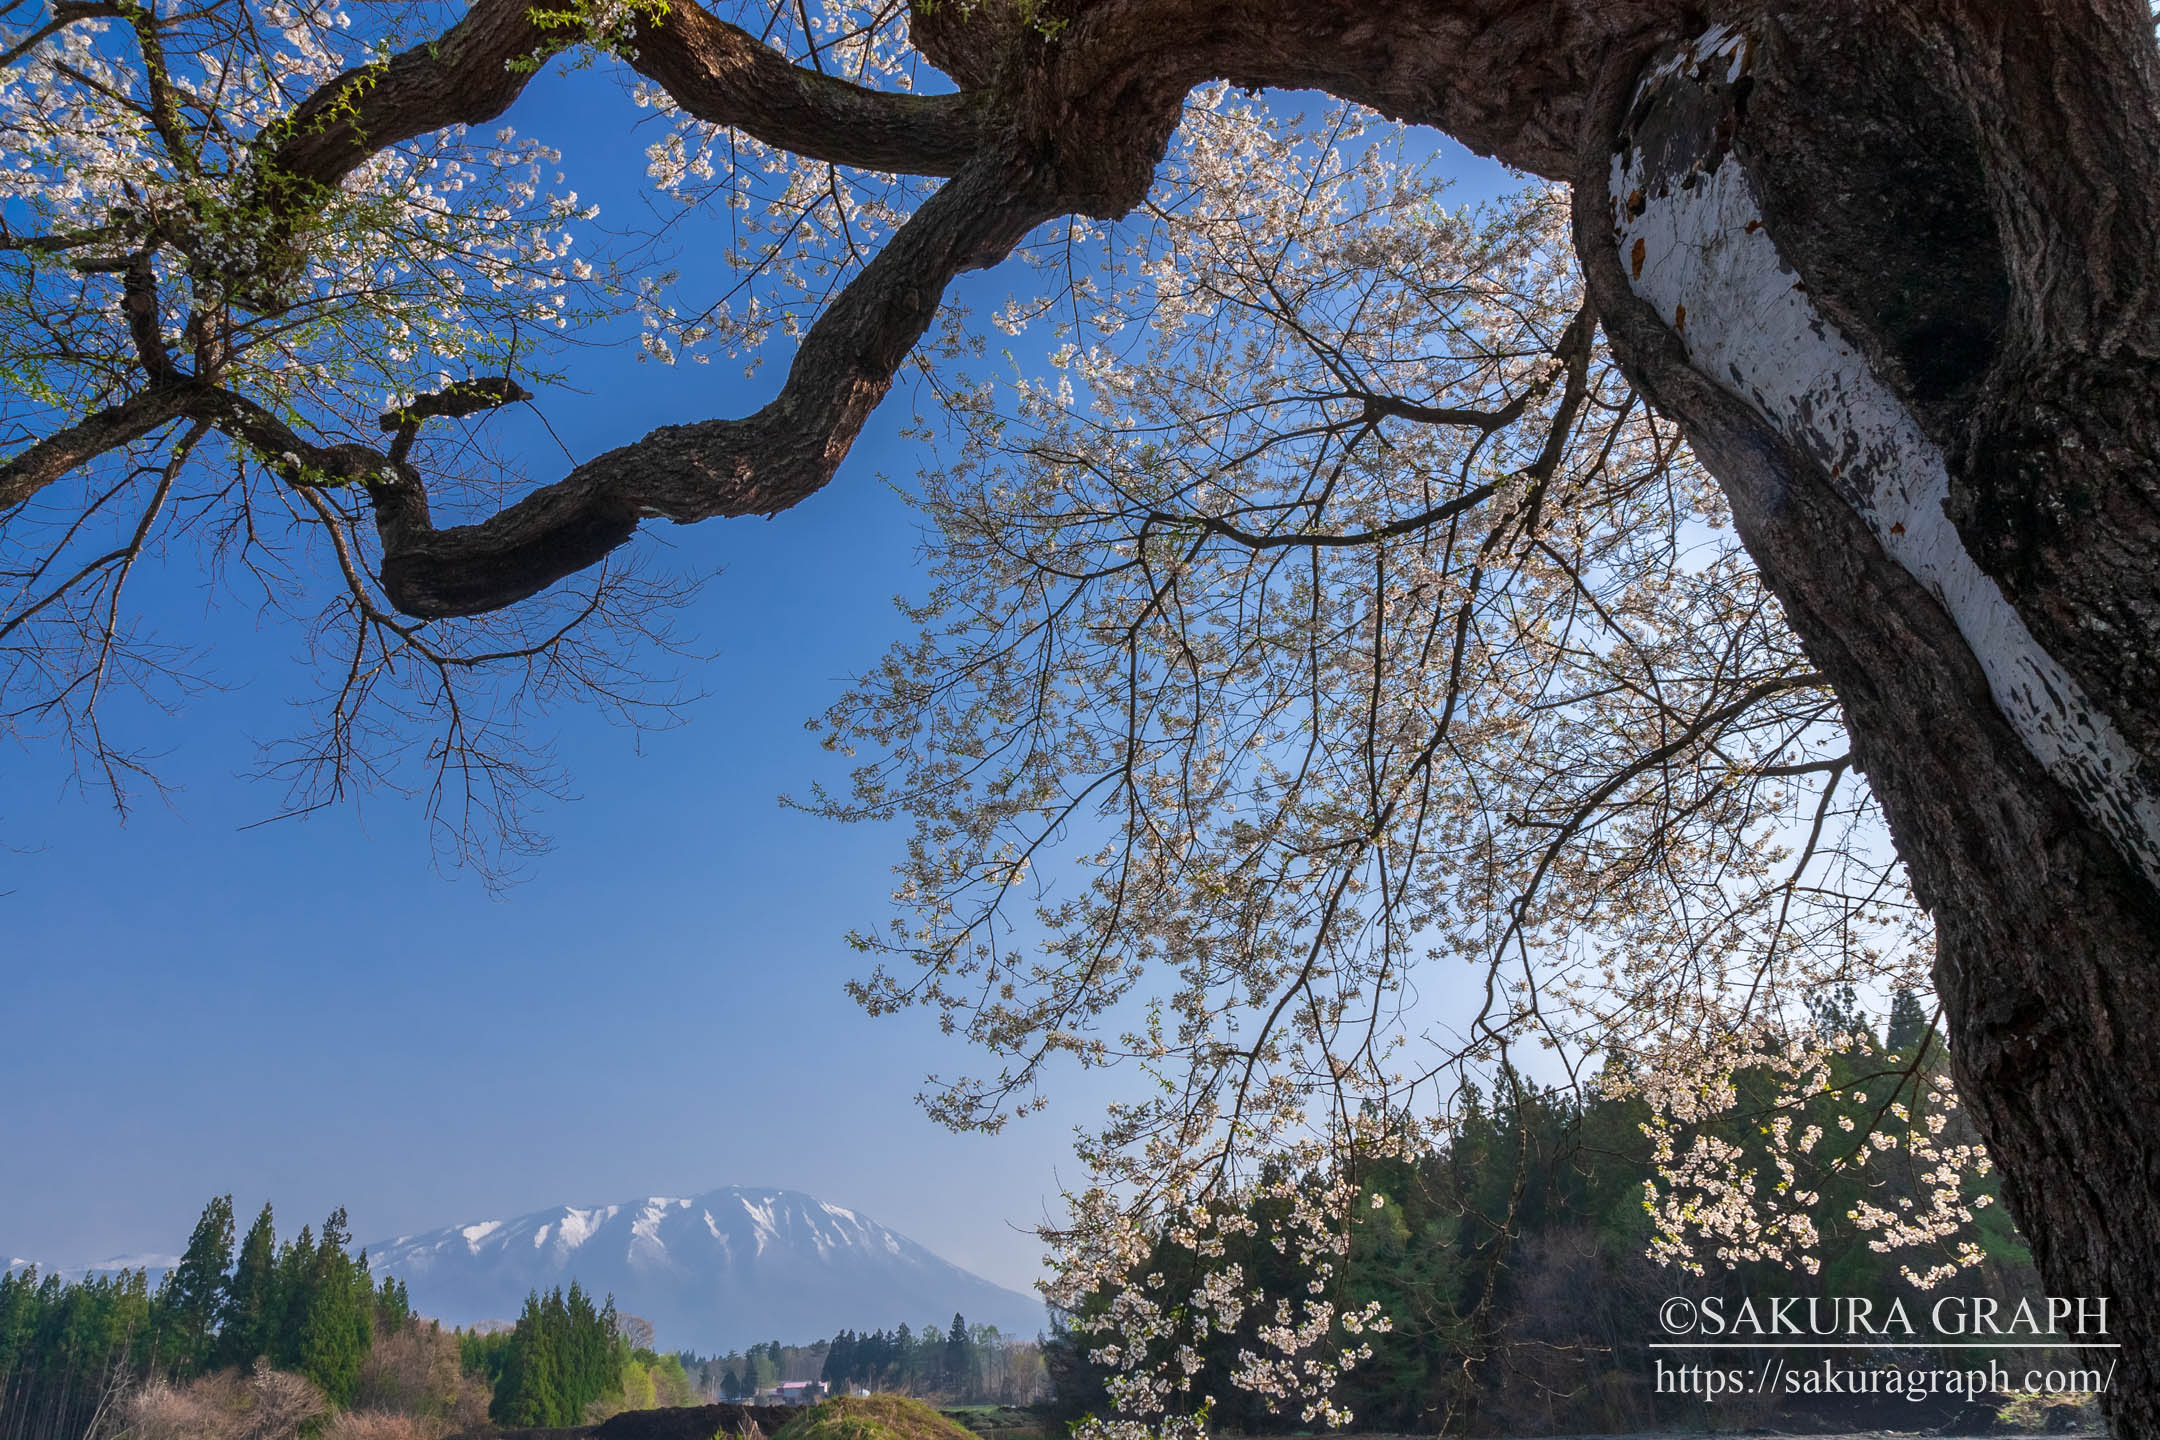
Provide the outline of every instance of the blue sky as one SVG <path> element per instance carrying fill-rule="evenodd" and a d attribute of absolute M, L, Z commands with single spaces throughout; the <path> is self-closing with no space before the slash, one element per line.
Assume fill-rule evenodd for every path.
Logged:
<path fill-rule="evenodd" d="M 840 990 L 861 963 L 841 937 L 882 922 L 899 831 L 835 826 L 776 804 L 835 767 L 802 726 L 901 631 L 890 599 L 918 587 L 919 534 L 897 494 L 920 458 L 896 433 L 912 406 L 896 392 L 826 492 L 772 521 L 724 521 L 669 534 L 684 565 L 718 568 L 688 627 L 716 657 L 695 675 L 708 694 L 680 730 L 636 737 L 586 713 L 561 715 L 556 740 L 579 797 L 544 817 L 558 844 L 506 895 L 433 869 L 418 805 L 387 795 L 297 822 L 244 828 L 278 810 L 280 790 L 240 779 L 297 688 L 297 633 L 231 609 L 204 616 L 194 574 L 172 572 L 157 592 L 169 632 L 215 642 L 214 668 L 229 684 L 149 729 L 176 800 L 143 805 L 126 824 L 68 791 L 63 758 L 49 750 L 0 755 L 0 901 L 0 1252 L 62 1263 L 177 1249 L 205 1198 L 230 1190 L 245 1211 L 271 1199 L 286 1230 L 344 1204 L 361 1240 L 544 1208 L 738 1184 L 791 1186 L 860 1210 L 991 1279 L 1022 1288 L 1039 1272 L 1030 1224 L 1077 1178 L 1068 1132 L 1098 1107 L 1104 1086 L 1069 1077 L 1049 1110 L 996 1137 L 952 1137 L 912 1104 L 923 1072 L 967 1069 L 975 1060 L 920 1015 L 868 1021 Z M 665 423 L 751 409 L 777 384 L 784 355 L 747 382 L 736 364 L 665 370 L 614 353 L 571 357 L 583 395 L 542 396 L 551 422 L 580 459 Z M 508 118 L 565 149 L 572 185 L 616 215 L 639 183 L 644 142 L 619 91 L 590 72 L 543 79 Z M 1480 199 L 1506 184 L 1496 166 L 1467 163 L 1458 199 Z M 1025 281 L 1012 265 L 969 282 L 979 298 Z"/>

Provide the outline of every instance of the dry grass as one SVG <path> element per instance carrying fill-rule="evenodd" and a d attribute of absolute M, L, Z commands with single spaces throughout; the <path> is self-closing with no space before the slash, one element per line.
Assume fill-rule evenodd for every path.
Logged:
<path fill-rule="evenodd" d="M 456 1338 L 431 1325 L 418 1325 L 378 1337 L 363 1367 L 355 1407 L 312 1429 L 308 1440 L 435 1440 L 485 1425 L 489 1396 L 485 1382 L 461 1371 Z M 128 1440 L 295 1440 L 331 1409 L 319 1389 L 302 1376 L 274 1369 L 261 1360 L 252 1373 L 230 1370 L 203 1376 L 183 1386 L 154 1381 L 128 1398 L 121 1418 Z"/>
<path fill-rule="evenodd" d="M 440 1422 L 384 1412 L 355 1410 L 341 1413 L 333 1417 L 319 1433 L 317 1440 L 436 1440 L 441 1433 Z"/>

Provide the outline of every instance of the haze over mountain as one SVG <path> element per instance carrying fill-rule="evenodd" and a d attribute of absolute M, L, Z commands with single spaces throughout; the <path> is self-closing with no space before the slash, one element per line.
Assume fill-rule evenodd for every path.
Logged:
<path fill-rule="evenodd" d="M 145 1253 L 114 1256 L 103 1260 L 71 1265 L 61 1265 L 13 1255 L 0 1259 L 0 1269 L 10 1273 L 35 1266 L 41 1276 L 56 1275 L 70 1283 L 98 1275 L 114 1275 L 126 1271 L 140 1269 L 147 1271 L 150 1285 L 154 1288 L 168 1269 L 178 1263 L 179 1256 L 168 1254 Z"/>
<path fill-rule="evenodd" d="M 659 1197 L 589 1208 L 564 1206 L 511 1219 L 454 1226 L 367 1246 L 372 1271 L 404 1280 L 416 1310 L 452 1324 L 515 1318 L 528 1292 L 578 1281 L 598 1299 L 612 1293 L 618 1309 L 653 1321 L 661 1348 L 722 1352 L 775 1338 L 792 1344 L 828 1337 L 838 1330 L 948 1324 L 955 1313 L 1018 1337 L 1032 1337 L 1045 1325 L 1043 1303 L 976 1276 L 863 1215 L 790 1190 L 727 1187 L 689 1198 Z"/>

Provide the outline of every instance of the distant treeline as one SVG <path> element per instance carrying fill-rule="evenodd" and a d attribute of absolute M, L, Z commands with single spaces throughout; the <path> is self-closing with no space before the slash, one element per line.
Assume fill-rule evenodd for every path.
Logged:
<path fill-rule="evenodd" d="M 1657 1393 L 1651 1342 L 1664 1338 L 1658 1307 L 1670 1295 L 1724 1295 L 1730 1315 L 1744 1296 L 1868 1297 L 1880 1315 L 1898 1295 L 1919 1322 L 1942 1294 L 2011 1297 L 2041 1293 L 2028 1253 L 1999 1203 L 1976 1209 L 1974 1232 L 1986 1260 L 1921 1293 L 1899 1275 L 1914 1256 L 1882 1253 L 1851 1217 L 1862 1200 L 1899 1214 L 1925 1200 L 1931 1181 L 1902 1151 L 1872 1152 L 1866 1132 L 1891 1101 L 1913 1099 L 1908 1072 L 1941 1069 L 1943 1044 L 1909 996 L 1899 996 L 1887 1036 L 1868 1034 L 1846 993 L 1824 1001 L 1816 1022 L 1856 1037 L 1823 1094 L 1798 1112 L 1773 1110 L 1768 1076 L 1739 1076 L 1744 1103 L 1710 1130 L 1748 1153 L 1765 1187 L 1779 1178 L 1763 1139 L 1780 1113 L 1827 1136 L 1820 1149 L 1860 1159 L 1820 1168 L 1820 1273 L 1704 1253 L 1705 1277 L 1653 1262 L 1645 1186 L 1655 1175 L 1645 1106 L 1633 1099 L 1543 1089 L 1504 1073 L 1494 1095 L 1470 1094 L 1451 1144 L 1417 1158 L 1368 1161 L 1360 1174 L 1355 1229 L 1337 1295 L 1348 1309 L 1376 1299 L 1394 1324 L 1336 1391 L 1360 1429 L 1427 1434 L 1610 1433 L 1702 1424 L 1701 1397 Z M 1229 1238 L 1226 1255 L 1271 1297 L 1234 1332 L 1207 1339 L 1192 1394 L 1212 1397 L 1215 1425 L 1249 1434 L 1300 1428 L 1296 1408 L 1277 1414 L 1228 1379 L 1240 1349 L 1265 1350 L 1256 1329 L 1273 1311 L 1273 1297 L 1302 1295 L 1307 1278 L 1267 1240 L 1282 1204 L 1253 1209 L 1257 1235 Z M 1052 1331 L 1046 1356 L 1061 1417 L 1111 1411 L 1087 1342 L 1062 1326 Z M 1199 1279 L 1189 1251 L 1161 1244 L 1133 1273 L 1162 1272 L 1168 1294 L 1189 1294 Z M 1942 1115 L 1945 1144 L 1976 1140 L 1961 1112 Z M 1734 1424 L 1770 1423 L 1725 1403 L 1720 1416 Z M 1920 1256 L 1920 1271 L 1949 1255 Z"/>
<path fill-rule="evenodd" d="M 406 1291 L 395 1279 L 373 1284 L 364 1254 L 349 1255 L 345 1210 L 332 1211 L 319 1238 L 308 1228 L 283 1245 L 276 1240 L 270 1206 L 265 1206 L 243 1239 L 235 1262 L 232 1198 L 226 1195 L 206 1207 L 179 1262 L 152 1291 L 143 1269 L 67 1282 L 33 1268 L 0 1278 L 0 1436 L 7 1440 L 81 1440 L 127 1394 L 154 1380 L 181 1384 L 215 1370 L 252 1367 L 258 1360 L 309 1379 L 335 1405 L 351 1404 L 375 1335 L 410 1323 Z"/>
<path fill-rule="evenodd" d="M 843 1330 L 831 1339 L 792 1347 L 775 1341 L 708 1358 L 686 1350 L 679 1357 L 701 1394 L 711 1399 L 743 1399 L 783 1382 L 823 1380 L 837 1393 L 853 1388 L 899 1393 L 957 1404 L 1032 1404 L 1048 1396 L 1048 1380 L 1039 1343 L 1030 1338 L 1008 1338 L 992 1325 L 970 1325 L 957 1313 L 948 1325 L 928 1324 L 917 1332 L 904 1323 L 891 1330 Z"/>
<path fill-rule="evenodd" d="M 697 1396 L 678 1359 L 633 1346 L 625 1330 L 650 1338 L 650 1326 L 618 1320 L 611 1299 L 596 1307 L 578 1286 L 530 1296 L 515 1327 L 489 1335 L 452 1333 L 414 1317 L 401 1281 L 372 1279 L 365 1251 L 350 1253 L 345 1211 L 281 1244 L 267 1204 L 234 1252 L 234 1212 L 229 1195 L 207 1205 L 180 1260 L 153 1290 L 143 1269 L 68 1281 L 31 1269 L 0 1277 L 0 1440 L 298 1440 L 430 1440 L 492 1420 L 507 1427 L 587 1424 L 620 1410 L 695 1403 Z"/>

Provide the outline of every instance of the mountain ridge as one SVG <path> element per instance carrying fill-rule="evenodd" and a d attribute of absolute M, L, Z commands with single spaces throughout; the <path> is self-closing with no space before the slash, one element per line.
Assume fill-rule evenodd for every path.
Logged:
<path fill-rule="evenodd" d="M 10 1255 L 0 1262 L 0 1273 L 11 1273 L 35 1267 L 40 1276 L 57 1275 L 64 1283 L 72 1283 L 97 1276 L 111 1276 L 138 1269 L 146 1271 L 153 1289 L 166 1271 L 178 1263 L 180 1256 L 160 1253 L 143 1253 L 114 1256 L 103 1260 L 71 1265 L 57 1265 L 32 1258 Z"/>
<path fill-rule="evenodd" d="M 690 1196 L 652 1196 L 605 1206 L 562 1205 L 503 1220 L 483 1220 L 368 1244 L 372 1272 L 403 1280 L 416 1310 L 458 1325 L 518 1313 L 528 1292 L 579 1283 L 596 1297 L 612 1294 L 619 1310 L 651 1320 L 664 1348 L 724 1352 L 774 1338 L 801 1344 L 848 1328 L 860 1330 L 948 1323 L 953 1314 L 1027 1338 L 1043 1328 L 1042 1303 L 975 1275 L 858 1212 L 779 1188 L 727 1186 Z"/>

